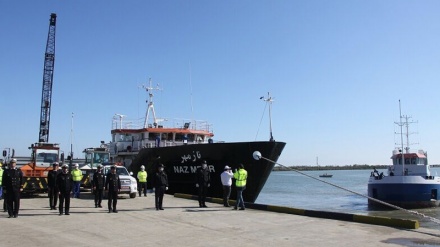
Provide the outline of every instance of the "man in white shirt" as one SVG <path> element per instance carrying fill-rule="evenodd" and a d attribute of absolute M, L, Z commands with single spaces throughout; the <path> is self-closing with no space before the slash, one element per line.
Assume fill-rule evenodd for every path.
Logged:
<path fill-rule="evenodd" d="M 225 166 L 224 171 L 220 176 L 221 176 L 221 179 L 223 187 L 223 199 L 224 207 L 230 207 L 229 203 L 229 199 L 231 191 L 231 189 L 233 174 L 230 167 L 229 166 Z"/>

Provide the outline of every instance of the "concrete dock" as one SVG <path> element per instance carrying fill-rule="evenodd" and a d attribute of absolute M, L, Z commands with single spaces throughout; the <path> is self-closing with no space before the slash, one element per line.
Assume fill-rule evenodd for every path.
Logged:
<path fill-rule="evenodd" d="M 7 213 L 0 213 L 1 240 L 0 246 L 157 246 L 296 246 L 436 246 L 440 246 L 440 231 L 421 227 L 413 230 L 326 219 L 249 209 L 237 211 L 215 203 L 207 203 L 208 208 L 199 208 L 197 201 L 179 198 L 169 195 L 164 198 L 164 211 L 156 211 L 154 205 L 154 194 L 148 194 L 148 197 L 139 197 L 132 199 L 121 197 L 118 202 L 119 213 L 108 213 L 106 200 L 103 204 L 104 208 L 95 208 L 92 197 L 83 195 L 81 199 L 72 199 L 70 215 L 59 216 L 57 210 L 49 210 L 48 199 L 43 197 L 22 199 L 19 218 L 7 218 Z"/>

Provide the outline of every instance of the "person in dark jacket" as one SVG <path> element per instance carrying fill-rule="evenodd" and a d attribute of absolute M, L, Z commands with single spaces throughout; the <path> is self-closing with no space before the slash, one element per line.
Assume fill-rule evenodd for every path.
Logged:
<path fill-rule="evenodd" d="M 53 168 L 54 169 L 48 172 L 48 178 L 47 176 L 48 185 L 47 183 L 50 210 L 56 210 L 56 207 L 58 199 L 58 189 L 56 185 L 56 180 L 57 176 L 59 173 L 59 166 L 58 162 L 55 162 L 52 164 Z"/>
<path fill-rule="evenodd" d="M 104 187 L 105 183 L 105 176 L 103 173 L 102 168 L 102 164 L 98 165 L 97 170 L 93 175 L 92 183 L 93 189 L 95 195 L 94 200 L 95 204 L 95 208 L 100 207 L 98 208 L 102 208 L 101 204 L 102 200 Z"/>
<path fill-rule="evenodd" d="M 157 167 L 157 171 L 153 176 L 152 180 L 152 184 L 155 190 L 155 204 L 156 210 L 164 210 L 163 205 L 163 199 L 165 191 L 168 190 L 168 180 L 167 175 L 164 171 L 164 165 L 160 163 Z"/>
<path fill-rule="evenodd" d="M 6 192 L 7 207 L 9 218 L 17 218 L 20 206 L 20 194 L 23 189 L 22 187 L 23 183 L 23 174 L 21 170 L 16 167 L 16 159 L 12 159 L 10 162 L 9 169 L 5 170 L 2 177 L 2 181 L 4 189 Z"/>
<path fill-rule="evenodd" d="M 118 213 L 116 206 L 117 206 L 117 202 L 118 192 L 120 191 L 121 187 L 121 182 L 119 176 L 116 172 L 116 167 L 114 164 L 111 168 L 111 170 L 106 176 L 105 186 L 105 190 L 108 191 L 108 213 L 115 212 L 113 213 Z"/>
<path fill-rule="evenodd" d="M 4 197 L 3 204 L 3 211 L 6 212 L 7 212 L 7 195 L 6 191 L 4 187 L 4 182 L 2 182 L 3 194 L 3 199 Z M 3 174 L 5 173 L 8 168 L 7 164 L 5 163 L 3 167 Z M 2 178 L 3 180 L 3 176 L 2 174 Z"/>
<path fill-rule="evenodd" d="M 202 166 L 197 169 L 196 174 L 196 186 L 198 189 L 198 195 L 199 207 L 207 207 L 205 203 L 208 189 L 210 186 L 211 179 L 210 178 L 210 172 L 206 161 L 202 161 Z"/>
<path fill-rule="evenodd" d="M 69 165 L 65 164 L 62 166 L 62 170 L 58 175 L 56 181 L 57 186 L 59 195 L 59 213 L 60 217 L 63 213 L 64 210 L 65 215 L 70 215 L 69 211 L 70 209 L 70 199 L 73 187 L 73 179 L 71 173 L 68 172 L 68 166 Z"/>

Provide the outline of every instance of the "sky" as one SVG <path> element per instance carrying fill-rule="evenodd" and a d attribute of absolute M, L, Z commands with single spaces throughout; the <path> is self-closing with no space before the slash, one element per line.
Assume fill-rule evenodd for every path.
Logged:
<path fill-rule="evenodd" d="M 30 156 L 29 146 L 38 141 L 44 57 L 51 13 L 57 13 L 55 65 L 53 84 L 49 142 L 59 143 L 63 152 L 68 153 L 72 144 L 75 157 L 83 157 L 82 150 L 111 140 L 112 116 L 123 113 L 129 119 L 139 119 L 145 115 L 147 94 L 140 86 L 150 79 L 163 90 L 155 92 L 155 110 L 159 117 L 205 120 L 212 124 L 216 141 L 235 142 L 269 140 L 269 115 L 267 103 L 259 98 L 269 92 L 273 99 L 271 115 L 274 139 L 287 144 L 278 162 L 286 166 L 318 165 L 389 164 L 392 150 L 400 144 L 399 127 L 394 123 L 399 121 L 399 99 L 402 114 L 410 116 L 415 123 L 410 125 L 411 149 L 425 149 L 431 164 L 440 164 L 440 131 L 438 127 L 440 120 L 440 1 L 390 1 L 314 0 L 303 1 L 285 0 L 165 1 L 135 0 L 128 1 L 88 0 L 64 1 L 53 0 L 39 1 L 14 1 L 0 0 L 0 113 L 2 117 L 0 132 L 0 149 L 13 148 L 18 156 Z"/>

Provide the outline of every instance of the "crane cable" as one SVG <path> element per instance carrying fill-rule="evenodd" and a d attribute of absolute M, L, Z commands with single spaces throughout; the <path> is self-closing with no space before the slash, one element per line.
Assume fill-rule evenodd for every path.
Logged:
<path fill-rule="evenodd" d="M 290 167 L 285 166 L 281 164 L 261 156 L 261 154 L 257 154 L 258 157 L 266 160 L 275 164 L 283 167 L 315 180 L 317 180 L 324 183 L 332 186 L 349 192 L 369 199 L 376 202 L 390 207 L 399 210 L 421 217 L 438 224 L 440 225 L 440 220 L 435 218 L 413 210 L 409 210 L 389 203 L 371 197 L 351 190 L 340 186 L 320 179 L 309 175 L 298 170 Z M 254 158 L 257 158 L 255 157 L 256 155 L 254 151 L 254 153 Z"/>

